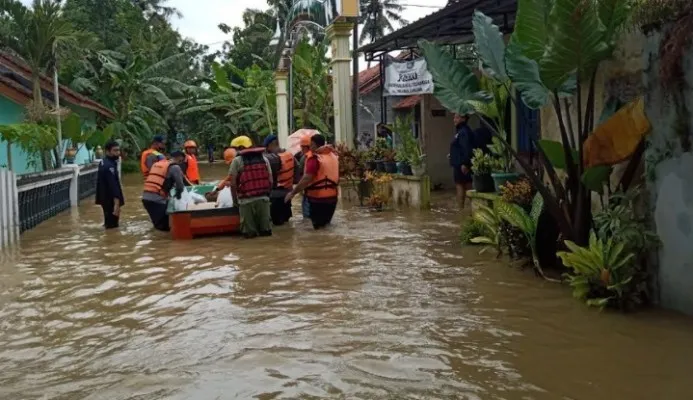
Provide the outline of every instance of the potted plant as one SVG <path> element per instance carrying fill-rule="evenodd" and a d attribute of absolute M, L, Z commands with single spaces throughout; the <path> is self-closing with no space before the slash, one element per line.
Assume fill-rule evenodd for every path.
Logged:
<path fill-rule="evenodd" d="M 500 166 L 500 161 L 490 154 L 483 152 L 483 150 L 477 148 L 473 150 L 473 155 L 471 168 L 473 175 L 473 186 L 475 191 L 482 193 L 493 193 L 495 190 L 495 184 L 491 173 Z"/>
<path fill-rule="evenodd" d="M 413 174 L 411 169 L 411 165 L 409 163 L 409 155 L 401 150 L 396 153 L 395 158 L 397 162 L 397 168 L 399 173 L 406 176 L 410 176 Z"/>
<path fill-rule="evenodd" d="M 515 182 L 523 175 L 514 171 L 512 157 L 509 151 L 497 137 L 493 137 L 493 143 L 487 146 L 493 156 L 497 158 L 499 161 L 491 174 L 494 181 L 495 191 L 499 192 L 501 186 L 508 182 Z"/>
<path fill-rule="evenodd" d="M 65 150 L 64 158 L 66 163 L 69 164 L 73 164 L 75 160 L 77 152 L 77 148 L 76 150 L 73 146 L 71 146 Z"/>
<path fill-rule="evenodd" d="M 386 173 L 393 173 L 391 174 L 397 173 L 396 153 L 393 149 L 388 149 L 383 152 L 384 169 Z"/>
<path fill-rule="evenodd" d="M 370 149 L 370 153 L 371 157 L 375 164 L 375 171 L 383 173 L 385 170 L 385 161 L 384 159 L 385 153 L 389 148 L 386 138 L 376 138 L 375 146 Z"/>

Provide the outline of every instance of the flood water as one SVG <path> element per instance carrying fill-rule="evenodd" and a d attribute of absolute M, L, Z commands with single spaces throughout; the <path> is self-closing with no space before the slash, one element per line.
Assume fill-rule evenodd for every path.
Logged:
<path fill-rule="evenodd" d="M 693 399 L 693 381 L 689 375 L 693 360 L 693 320 L 657 309 L 632 315 L 594 312 L 572 298 L 569 289 L 539 280 L 473 248 L 461 248 L 457 239 L 460 217 L 442 197 L 430 213 L 371 213 L 345 205 L 340 208 L 330 229 L 317 233 L 301 220 L 297 200 L 291 226 L 277 228 L 273 237 L 250 240 L 224 236 L 178 243 L 152 230 L 139 200 L 142 179 L 138 175 L 125 177 L 127 199 L 120 231 L 103 232 L 101 212 L 92 199 L 24 234 L 20 248 L 0 258 L 0 399 L 138 400 L 173 399 L 546 399 Z M 208 176 L 221 177 L 223 168 L 201 170 Z"/>

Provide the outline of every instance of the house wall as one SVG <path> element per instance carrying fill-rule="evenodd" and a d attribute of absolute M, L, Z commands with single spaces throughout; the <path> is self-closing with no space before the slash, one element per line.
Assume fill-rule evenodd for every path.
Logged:
<path fill-rule="evenodd" d="M 16 174 L 22 174 L 42 171 L 40 159 L 34 157 L 34 161 L 30 164 L 31 157 L 17 145 L 11 145 L 12 164 L 13 170 Z M 0 125 L 14 124 L 22 122 L 24 118 L 24 106 L 14 102 L 8 98 L 0 95 Z M 8 146 L 6 141 L 0 139 L 0 166 L 4 167 L 8 167 Z"/>
<path fill-rule="evenodd" d="M 41 160 L 37 157 L 32 157 L 16 145 L 11 145 L 13 170 L 17 174 L 22 174 L 38 172 L 42 171 Z M 8 98 L 0 95 L 0 125 L 21 123 L 24 119 L 24 106 L 14 102 Z M 84 122 L 84 126 L 94 127 L 96 123 L 96 115 L 93 111 L 77 107 L 72 107 L 73 111 L 78 113 Z M 91 158 L 90 152 L 83 146 L 76 146 L 80 149 L 76 156 L 75 164 L 84 164 L 90 162 Z M 7 142 L 0 140 L 0 166 L 7 166 L 8 162 L 7 150 L 8 150 Z M 63 148 L 70 144 L 67 140 L 64 143 Z"/>
<path fill-rule="evenodd" d="M 359 118 L 357 136 L 362 144 L 368 143 L 368 137 L 371 141 L 375 136 L 375 125 L 381 122 L 381 103 L 380 90 L 377 89 L 367 94 L 359 97 L 360 102 L 358 114 Z M 402 97 L 387 97 L 387 123 L 393 123 L 395 119 L 395 111 L 392 107 L 402 100 Z"/>
<path fill-rule="evenodd" d="M 675 85 L 677 89 L 663 89 L 660 77 L 660 49 L 663 36 L 662 32 L 655 32 L 648 35 L 644 42 L 643 62 L 646 67 L 644 75 L 646 113 L 652 124 L 652 131 L 649 137 L 649 145 L 646 151 L 646 177 L 655 228 L 662 244 L 656 255 L 658 263 L 658 283 L 659 299 L 662 306 L 693 315 L 693 245 L 693 161 L 693 153 L 691 146 L 693 139 L 693 114 L 687 111 L 693 108 L 693 47 L 690 43 L 683 52 L 682 68 L 684 72 L 684 81 Z M 673 94 L 677 90 L 684 100 L 676 107 Z"/>
<path fill-rule="evenodd" d="M 449 149 L 450 141 L 454 132 L 453 115 L 443 107 L 437 99 L 431 95 L 424 95 L 421 104 L 421 116 L 422 144 L 423 150 L 426 155 L 426 161 L 427 173 L 430 177 L 432 187 L 441 186 L 444 188 L 450 188 L 455 186 L 452 178 L 452 174 L 447 156 Z M 442 116 L 432 116 L 434 111 L 440 111 Z"/>

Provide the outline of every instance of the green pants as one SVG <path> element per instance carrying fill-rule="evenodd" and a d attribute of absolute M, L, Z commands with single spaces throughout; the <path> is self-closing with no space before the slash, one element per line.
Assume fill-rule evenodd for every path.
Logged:
<path fill-rule="evenodd" d="M 272 232 L 270 210 L 270 202 L 269 198 L 260 198 L 243 204 L 239 204 L 239 210 L 242 234 L 247 237 L 266 236 L 271 235 Z"/>

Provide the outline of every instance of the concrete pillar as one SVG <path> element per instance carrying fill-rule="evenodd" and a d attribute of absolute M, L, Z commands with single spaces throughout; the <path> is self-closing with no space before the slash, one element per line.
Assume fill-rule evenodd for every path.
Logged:
<path fill-rule="evenodd" d="M 332 70 L 334 115 L 335 123 L 335 143 L 345 143 L 349 148 L 354 148 L 354 131 L 353 129 L 351 79 L 350 73 L 352 60 L 350 48 L 350 38 L 353 28 L 353 24 L 349 22 L 336 22 L 327 27 L 326 33 L 331 42 L 332 58 L 331 62 Z"/>
<path fill-rule="evenodd" d="M 278 141 L 281 148 L 286 148 L 288 145 L 288 138 L 290 134 L 289 130 L 288 111 L 289 103 L 287 89 L 288 71 L 281 70 L 277 70 L 274 76 L 276 88 L 277 130 Z"/>
<path fill-rule="evenodd" d="M 70 189 L 69 194 L 71 207 L 77 207 L 79 202 L 79 190 L 78 183 L 79 185 L 80 166 L 75 164 L 65 164 L 62 168 L 68 169 L 72 169 L 72 177 L 70 183 Z"/>

